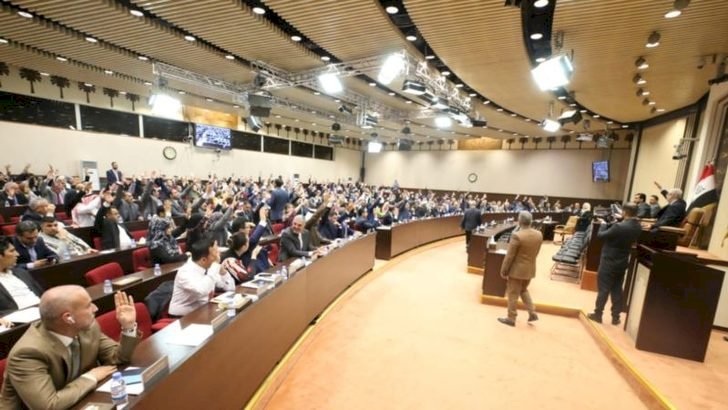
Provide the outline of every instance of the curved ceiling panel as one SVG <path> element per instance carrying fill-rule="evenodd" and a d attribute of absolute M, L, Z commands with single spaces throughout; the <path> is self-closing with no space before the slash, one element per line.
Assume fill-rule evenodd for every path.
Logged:
<path fill-rule="evenodd" d="M 641 121 L 650 118 L 652 105 L 642 105 L 645 98 L 656 102 L 655 106 L 669 111 L 693 104 L 708 91 L 708 80 L 715 75 L 715 66 L 708 65 L 702 70 L 696 69 L 702 56 L 728 52 L 728 0 L 704 0 L 691 2 L 679 18 L 665 19 L 664 14 L 671 9 L 672 2 L 649 0 L 617 0 L 608 2 L 596 0 L 559 0 L 556 5 L 553 30 L 564 32 L 564 49 L 573 49 L 575 70 L 569 89 L 575 91 L 577 100 L 593 110 L 623 122 Z M 649 34 L 657 30 L 661 36 L 660 46 L 653 48 L 645 47 Z M 641 70 L 636 69 L 635 62 L 641 55 L 649 62 L 649 68 Z M 648 81 L 645 85 L 637 86 L 632 80 L 638 72 Z M 640 87 L 650 92 L 649 96 L 637 97 L 636 92 Z"/>

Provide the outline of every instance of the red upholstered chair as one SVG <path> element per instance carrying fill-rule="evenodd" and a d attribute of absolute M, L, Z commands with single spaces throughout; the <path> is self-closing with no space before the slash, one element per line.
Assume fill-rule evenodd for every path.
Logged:
<path fill-rule="evenodd" d="M 138 242 L 141 238 L 146 238 L 148 231 L 146 230 L 138 230 L 136 231 L 131 231 L 130 233 L 133 239 Z"/>
<path fill-rule="evenodd" d="M 114 279 L 125 275 L 119 263 L 115 262 L 111 262 L 100 266 L 96 268 L 89 271 L 84 275 L 89 285 L 90 286 L 103 283 L 106 279 Z"/>
<path fill-rule="evenodd" d="M 103 250 L 102 245 L 102 238 L 97 236 L 98 237 L 93 237 L 93 245 L 95 249 L 100 251 Z"/>
<path fill-rule="evenodd" d="M 121 328 L 116 318 L 116 312 L 112 310 L 97 317 L 96 320 L 99 325 L 102 332 L 112 339 L 118 342 L 121 338 Z M 136 312 L 136 317 L 138 329 L 142 335 L 142 339 L 148 338 L 152 333 L 152 323 L 150 315 L 144 303 L 138 302 L 134 304 Z"/>
<path fill-rule="evenodd" d="M 13 216 L 10 218 L 10 222 L 16 224 L 19 222 L 20 222 L 21 216 L 19 215 L 17 216 Z"/>
<path fill-rule="evenodd" d="M 14 224 L 12 225 L 3 225 L 2 228 L 2 234 L 5 236 L 13 236 L 15 235 L 15 231 L 16 225 Z"/>
<path fill-rule="evenodd" d="M 0 223 L 4 223 L 5 221 L 4 217 L 0 214 Z"/>
<path fill-rule="evenodd" d="M 133 268 L 135 272 L 138 272 L 152 267 L 153 265 L 148 247 L 144 247 L 134 250 L 132 253 L 132 258 Z"/>
<path fill-rule="evenodd" d="M 273 224 L 271 228 L 272 228 L 272 230 L 275 235 L 279 235 L 282 231 L 284 227 L 284 224 L 280 223 L 276 223 L 278 224 Z"/>
<path fill-rule="evenodd" d="M 61 221 L 68 219 L 66 212 L 56 212 L 55 215 L 56 220 Z"/>
<path fill-rule="evenodd" d="M 0 360 L 0 387 L 1 389 L 4 382 L 4 374 L 7 363 L 7 358 Z"/>
<path fill-rule="evenodd" d="M 180 248 L 181 253 L 186 253 L 186 242 L 184 241 L 180 242 L 178 242 L 178 244 Z"/>
<path fill-rule="evenodd" d="M 271 266 L 274 266 L 278 264 L 278 260 L 280 249 L 279 250 L 279 245 L 275 243 L 270 243 L 272 244 L 269 244 L 268 256 Z"/>

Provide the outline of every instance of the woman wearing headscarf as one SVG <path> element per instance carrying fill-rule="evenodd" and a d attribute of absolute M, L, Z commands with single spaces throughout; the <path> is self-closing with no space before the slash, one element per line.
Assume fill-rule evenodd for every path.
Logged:
<path fill-rule="evenodd" d="M 152 262 L 156 264 L 162 264 L 185 261 L 187 259 L 186 255 L 181 253 L 178 243 L 172 234 L 173 226 L 170 221 L 164 218 L 156 218 L 150 221 L 149 230 L 149 238 L 150 236 L 149 246 Z"/>

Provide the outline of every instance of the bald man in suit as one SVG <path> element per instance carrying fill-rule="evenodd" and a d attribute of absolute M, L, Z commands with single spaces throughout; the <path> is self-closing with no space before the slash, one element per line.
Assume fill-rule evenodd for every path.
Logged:
<path fill-rule="evenodd" d="M 498 318 L 498 321 L 506 325 L 515 326 L 517 312 L 516 308 L 519 296 L 523 301 L 529 313 L 529 323 L 538 319 L 528 288 L 531 280 L 536 276 L 536 261 L 543 239 L 541 231 L 531 228 L 532 216 L 528 211 L 518 213 L 519 229 L 512 234 L 506 256 L 503 261 L 500 274 L 507 282 L 506 292 L 508 300 L 508 318 Z"/>

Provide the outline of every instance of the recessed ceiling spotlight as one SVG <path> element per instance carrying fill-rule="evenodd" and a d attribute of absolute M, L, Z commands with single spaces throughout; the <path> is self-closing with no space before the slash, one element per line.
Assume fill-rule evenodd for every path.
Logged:
<path fill-rule="evenodd" d="M 530 35 L 530 38 L 533 40 L 539 40 L 543 38 L 543 34 L 541 33 L 534 33 Z"/>
<path fill-rule="evenodd" d="M 8 44 L 9 41 L 8 40 L 4 38 L 0 38 L 0 44 Z"/>
<path fill-rule="evenodd" d="M 17 14 L 22 17 L 27 18 L 33 18 L 33 14 L 25 11 L 18 11 Z"/>
<path fill-rule="evenodd" d="M 490 100 L 486 100 L 482 102 L 484 103 L 482 104 L 487 105 L 491 103 L 491 102 Z"/>
<path fill-rule="evenodd" d="M 126 91 L 120 91 L 119 94 L 124 95 L 128 94 L 127 93 Z"/>
<path fill-rule="evenodd" d="M 674 18 L 680 16 L 682 12 L 680 10 L 674 9 L 669 11 L 665 14 L 665 18 L 669 18 L 668 19 Z"/>
<path fill-rule="evenodd" d="M 275 115 L 275 119 L 276 118 L 280 119 L 281 117 L 281 115 Z"/>
<path fill-rule="evenodd" d="M 499 132 L 503 132 L 503 129 L 498 129 Z"/>
<path fill-rule="evenodd" d="M 151 86 L 154 85 L 150 82 L 149 81 L 145 81 L 144 84 L 147 86 Z"/>
<path fill-rule="evenodd" d="M 178 91 L 178 94 L 183 95 L 187 94 L 186 93 L 185 91 Z"/>
<path fill-rule="evenodd" d="M 529 118 L 525 118 L 526 123 L 527 122 L 531 122 L 531 119 Z"/>
<path fill-rule="evenodd" d="M 546 61 L 546 58 L 544 57 L 539 57 L 538 59 L 537 57 L 535 61 L 538 63 L 541 63 Z"/>
<path fill-rule="evenodd" d="M 374 82 L 371 82 L 370 81 L 369 86 L 373 87 L 376 86 L 376 83 Z"/>
<path fill-rule="evenodd" d="M 145 14 L 141 11 L 136 9 L 132 9 L 128 12 L 134 16 L 139 17 L 143 17 L 144 15 Z"/>
<path fill-rule="evenodd" d="M 393 92 L 389 92 L 388 94 L 389 96 L 393 96 L 396 94 Z"/>
<path fill-rule="evenodd" d="M 657 111 L 658 112 L 662 112 L 667 111 L 663 108 L 657 108 L 656 112 Z"/>
<path fill-rule="evenodd" d="M 311 114 L 316 114 L 316 111 L 315 110 L 311 110 Z"/>
<path fill-rule="evenodd" d="M 564 95 L 556 97 L 560 100 L 565 100 L 566 98 L 566 96 L 562 96 Z"/>
<path fill-rule="evenodd" d="M 314 122 L 311 123 L 312 126 L 316 126 L 317 124 Z"/>
<path fill-rule="evenodd" d="M 572 103 L 568 105 L 570 105 L 570 107 L 575 107 L 578 105 L 576 103 Z"/>
<path fill-rule="evenodd" d="M 213 102 L 213 99 L 209 98 L 206 98 L 206 101 L 209 102 Z"/>
<path fill-rule="evenodd" d="M 148 61 L 148 57 L 140 55 L 141 56 L 136 57 L 140 60 L 143 61 Z"/>
<path fill-rule="evenodd" d="M 600 115 L 599 114 L 595 114 L 594 113 L 593 118 L 600 118 Z"/>
<path fill-rule="evenodd" d="M 638 74 L 633 77 L 633 82 L 638 85 L 641 85 L 646 84 L 647 81 L 640 75 Z"/>
<path fill-rule="evenodd" d="M 445 76 L 449 76 L 451 74 L 450 71 L 443 71 L 442 70 L 441 75 Z"/>
<path fill-rule="evenodd" d="M 510 115 L 511 117 L 515 117 L 518 115 L 514 113 L 511 113 Z"/>
<path fill-rule="evenodd" d="M 50 74 L 46 72 L 40 72 L 40 75 L 43 76 L 47 77 L 51 75 Z"/>
<path fill-rule="evenodd" d="M 605 122 L 610 125 L 613 124 L 613 121 L 610 120 L 610 121 Z"/>
<path fill-rule="evenodd" d="M 238 105 L 232 105 L 234 106 L 232 107 L 237 109 L 241 107 Z"/>
<path fill-rule="evenodd" d="M 586 109 L 582 109 L 581 111 L 580 109 L 580 113 L 587 113 L 587 110 Z"/>
<path fill-rule="evenodd" d="M 417 37 L 415 35 L 411 35 L 411 34 L 406 36 L 406 40 L 411 41 L 409 42 L 413 42 L 417 40 Z"/>
<path fill-rule="evenodd" d="M 297 35 L 293 35 L 292 37 L 291 35 L 291 40 L 295 42 L 299 42 L 303 40 L 302 39 L 301 37 Z"/>
<path fill-rule="evenodd" d="M 335 99 L 334 101 L 338 103 L 342 102 L 341 101 L 340 99 Z"/>
<path fill-rule="evenodd" d="M 648 38 L 646 45 L 646 47 L 651 48 L 653 48 L 659 46 L 660 42 L 661 36 L 658 32 L 654 31 L 656 32 L 652 32 Z"/>
<path fill-rule="evenodd" d="M 89 83 L 84 83 L 84 86 L 89 87 L 93 87 L 93 84 Z"/>
<path fill-rule="evenodd" d="M 426 58 L 424 59 L 428 60 L 432 60 L 436 57 L 433 55 L 428 55 L 424 57 Z"/>
<path fill-rule="evenodd" d="M 639 69 L 641 70 L 646 69 L 650 66 L 649 65 L 644 57 L 640 56 L 635 62 L 635 66 Z"/>
<path fill-rule="evenodd" d="M 498 112 L 502 112 L 505 110 L 502 108 L 497 108 L 496 112 L 497 111 Z"/>
<path fill-rule="evenodd" d="M 226 59 L 231 60 L 235 60 L 235 56 L 229 54 L 225 56 Z"/>
<path fill-rule="evenodd" d="M 85 37 L 85 40 L 92 43 L 97 43 L 98 41 L 97 39 L 90 36 L 86 36 L 88 37 Z"/>
<path fill-rule="evenodd" d="M 410 100 L 406 100 L 405 102 L 406 104 L 410 104 L 413 102 Z"/>
<path fill-rule="evenodd" d="M 185 35 L 184 38 L 186 40 L 192 42 L 196 41 L 196 38 L 194 36 L 190 35 Z"/>
<path fill-rule="evenodd" d="M 105 70 L 105 72 L 104 70 L 105 74 L 109 75 L 113 75 L 115 73 L 111 70 Z"/>
<path fill-rule="evenodd" d="M 474 97 L 478 94 L 474 93 L 469 93 L 470 98 L 471 97 Z"/>
<path fill-rule="evenodd" d="M 627 129 L 625 128 L 629 128 L 629 125 L 625 124 L 624 124 L 620 127 Z"/>
<path fill-rule="evenodd" d="M 454 86 L 457 88 L 462 88 L 464 85 L 461 83 L 459 83 Z"/>
<path fill-rule="evenodd" d="M 549 3 L 549 1 L 547 0 L 537 0 L 534 2 L 534 6 L 538 8 L 542 8 L 547 6 Z"/>
<path fill-rule="evenodd" d="M 316 91 L 314 91 L 313 94 L 316 95 L 320 95 L 320 92 Z"/>
<path fill-rule="evenodd" d="M 67 58 L 61 56 L 57 56 L 56 59 L 57 60 L 63 62 L 69 61 L 67 59 Z"/>
<path fill-rule="evenodd" d="M 650 101 L 649 100 L 648 105 L 656 105 L 656 102 L 654 101 Z"/>
<path fill-rule="evenodd" d="M 252 11 L 256 14 L 260 15 L 264 15 L 266 12 L 267 11 L 263 8 L 258 6 L 259 7 L 253 7 Z"/>
<path fill-rule="evenodd" d="M 399 12 L 399 9 L 395 6 L 387 6 L 386 9 L 385 9 L 388 14 L 395 14 Z"/>
<path fill-rule="evenodd" d="M 330 61 L 330 57 L 328 56 L 321 56 L 321 60 L 322 60 L 326 62 Z"/>

